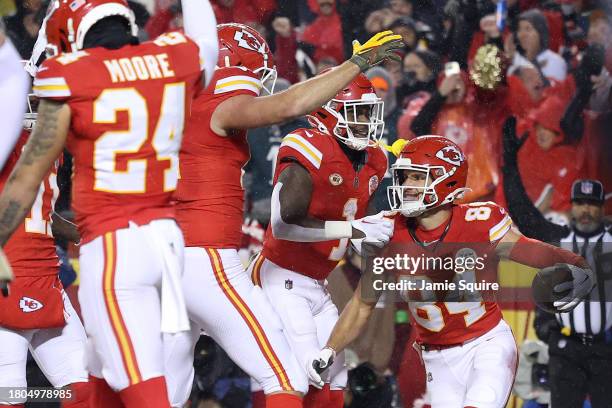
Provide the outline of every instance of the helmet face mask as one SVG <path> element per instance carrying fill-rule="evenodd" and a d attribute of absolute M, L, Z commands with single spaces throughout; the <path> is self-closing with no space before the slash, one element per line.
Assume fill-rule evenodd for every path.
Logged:
<path fill-rule="evenodd" d="M 228 23 L 226 24 L 219 24 L 217 28 L 219 43 L 219 53 L 217 66 L 222 67 L 239 66 L 247 69 L 258 75 L 262 83 L 262 87 L 270 96 L 273 92 L 277 77 L 277 73 L 274 61 L 273 55 L 266 41 L 256 30 L 249 26 L 237 23 Z"/>
<path fill-rule="evenodd" d="M 387 188 L 388 201 L 392 211 L 399 211 L 404 217 L 417 217 L 432 209 L 451 203 L 460 198 L 469 189 L 465 187 L 467 176 L 467 163 L 459 147 L 444 137 L 438 136 L 424 136 L 413 139 L 405 145 L 396 161 L 391 167 L 392 175 L 392 185 Z"/>
<path fill-rule="evenodd" d="M 32 131 L 36 123 L 37 116 L 38 98 L 33 93 L 29 93 L 27 99 L 27 107 L 22 123 L 23 129 L 30 131 Z"/>
<path fill-rule="evenodd" d="M 380 99 L 374 96 L 374 98 L 365 98 L 358 100 L 341 101 L 334 99 L 326 105 L 327 109 L 339 119 L 333 130 L 334 135 L 349 147 L 355 150 L 362 150 L 368 147 L 376 146 L 384 130 L 384 122 L 383 118 L 384 106 L 384 102 Z"/>
<path fill-rule="evenodd" d="M 331 100 L 308 116 L 310 124 L 316 127 L 321 131 L 332 135 L 353 150 L 363 150 L 367 148 L 376 146 L 384 131 L 384 102 L 376 95 L 371 83 L 364 74 L 360 74 Z M 322 74 L 328 71 L 323 71 Z"/>
<path fill-rule="evenodd" d="M 260 67 L 262 68 L 257 69 L 253 72 L 260 75 L 262 86 L 267 95 L 273 95 L 277 77 L 277 72 L 275 68 Z"/>
<path fill-rule="evenodd" d="M 440 183 L 449 177 L 444 167 L 440 166 L 416 165 L 399 163 L 392 166 L 393 183 L 387 190 L 388 198 L 392 211 L 400 211 L 401 214 L 407 217 L 414 217 L 420 215 L 430 208 L 436 207 L 439 201 L 435 188 Z M 406 173 L 413 173 L 422 174 L 422 182 L 414 180 L 407 180 Z"/>

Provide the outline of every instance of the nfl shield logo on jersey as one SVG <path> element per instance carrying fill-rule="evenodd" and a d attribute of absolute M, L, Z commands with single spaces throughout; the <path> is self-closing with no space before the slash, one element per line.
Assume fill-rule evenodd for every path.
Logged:
<path fill-rule="evenodd" d="M 19 301 L 19 306 L 22 310 L 23 312 L 27 313 L 36 311 L 40 309 L 44 306 L 42 303 L 37 300 L 27 297 L 23 296 Z"/>
<path fill-rule="evenodd" d="M 292 280 L 287 279 L 285 282 L 285 287 L 287 290 L 291 290 L 293 286 L 293 284 Z"/>

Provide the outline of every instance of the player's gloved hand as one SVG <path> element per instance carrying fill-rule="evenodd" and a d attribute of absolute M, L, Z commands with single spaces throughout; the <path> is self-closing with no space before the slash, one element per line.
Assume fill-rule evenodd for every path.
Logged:
<path fill-rule="evenodd" d="M 9 292 L 8 283 L 12 281 L 14 278 L 11 268 L 3 252 L 0 248 L 0 291 L 4 297 L 8 296 Z"/>
<path fill-rule="evenodd" d="M 580 268 L 573 265 L 562 263 L 558 263 L 545 269 L 553 268 L 555 273 L 563 273 L 564 270 L 571 272 L 572 280 L 555 285 L 553 289 L 555 293 L 563 293 L 569 291 L 566 295 L 561 298 L 554 301 L 553 306 L 561 312 L 566 312 L 570 311 L 578 305 L 591 291 L 595 284 L 593 272 L 588 268 Z"/>
<path fill-rule="evenodd" d="M 371 244 L 380 248 L 388 243 L 393 234 L 393 223 L 391 220 L 384 218 L 385 212 L 379 212 L 378 214 L 364 217 L 350 222 L 353 228 L 353 239 L 363 239 L 363 243 Z M 358 233 L 354 233 L 356 229 Z"/>
<path fill-rule="evenodd" d="M 309 379 L 312 384 L 320 389 L 325 385 L 321 377 L 321 374 L 332 365 L 334 360 L 336 356 L 336 352 L 330 347 L 325 347 L 314 357 L 308 360 L 308 365 L 307 370 Z"/>
<path fill-rule="evenodd" d="M 404 46 L 401 35 L 394 35 L 392 31 L 388 30 L 376 34 L 363 44 L 356 40 L 352 41 L 353 50 L 353 54 L 350 60 L 358 66 L 362 72 L 380 63 L 384 60 L 388 58 L 401 62 L 400 56 L 395 52 Z"/>

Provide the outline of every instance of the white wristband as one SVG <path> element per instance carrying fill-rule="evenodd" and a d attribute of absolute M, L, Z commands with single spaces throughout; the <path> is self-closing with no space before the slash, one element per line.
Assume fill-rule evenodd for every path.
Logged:
<path fill-rule="evenodd" d="M 347 238 L 352 238 L 352 226 L 350 222 L 346 221 L 326 221 L 324 227 L 324 232 L 326 240 L 331 240 Z"/>

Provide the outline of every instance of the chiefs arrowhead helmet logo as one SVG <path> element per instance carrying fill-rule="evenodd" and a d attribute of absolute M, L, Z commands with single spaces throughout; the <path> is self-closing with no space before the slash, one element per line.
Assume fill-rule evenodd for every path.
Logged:
<path fill-rule="evenodd" d="M 261 53 L 265 53 L 265 44 L 262 44 L 254 35 L 244 30 L 236 31 L 234 37 L 240 47 Z"/>
<path fill-rule="evenodd" d="M 446 162 L 455 166 L 460 166 L 463 161 L 465 160 L 462 154 L 456 147 L 452 146 L 446 146 L 436 152 L 436 157 Z"/>

